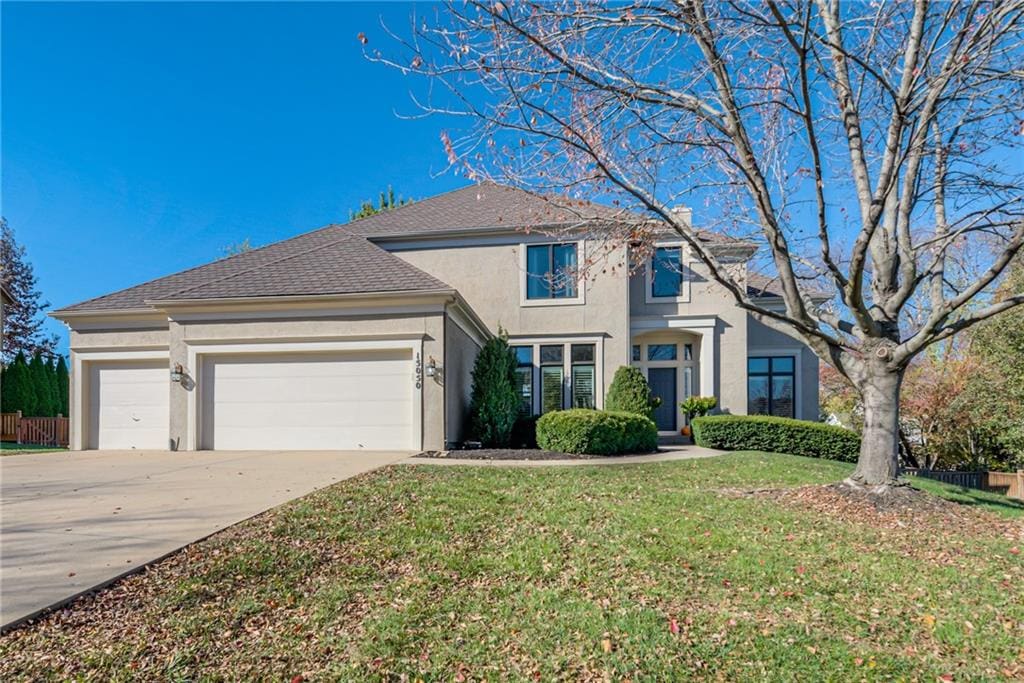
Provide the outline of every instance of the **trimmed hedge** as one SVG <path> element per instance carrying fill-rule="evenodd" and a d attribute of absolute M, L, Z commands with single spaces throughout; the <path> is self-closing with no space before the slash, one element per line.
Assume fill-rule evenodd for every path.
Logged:
<path fill-rule="evenodd" d="M 601 455 L 613 455 L 654 451 L 657 446 L 657 429 L 654 422 L 646 417 L 635 413 L 586 409 L 547 412 L 537 422 L 537 444 L 542 449 L 567 453 Z"/>
<path fill-rule="evenodd" d="M 695 418 L 692 423 L 694 442 L 701 446 L 729 450 L 758 450 L 850 462 L 857 462 L 861 443 L 860 436 L 854 432 L 837 426 L 786 418 L 767 416 L 718 415 Z"/>

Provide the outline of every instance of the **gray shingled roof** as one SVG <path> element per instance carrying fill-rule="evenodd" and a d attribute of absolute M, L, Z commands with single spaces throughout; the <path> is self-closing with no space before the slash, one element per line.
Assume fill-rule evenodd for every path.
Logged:
<path fill-rule="evenodd" d="M 754 297 L 779 298 L 783 296 L 780 280 L 777 276 L 773 277 L 756 271 L 749 271 L 747 277 L 747 290 L 749 295 Z M 831 294 L 820 289 L 801 285 L 800 289 L 813 299 L 826 299 L 831 298 Z"/>
<path fill-rule="evenodd" d="M 366 292 L 383 293 L 401 291 L 425 291 L 451 289 L 448 285 L 356 235 L 344 234 L 333 241 L 313 249 L 287 256 L 273 262 L 228 274 L 218 279 L 177 291 L 171 298 L 184 300 L 256 296 L 283 296 L 362 293 Z"/>
<path fill-rule="evenodd" d="M 635 222 L 649 222 L 650 218 L 635 212 L 585 200 L 556 195 L 544 196 L 488 181 L 455 190 L 404 206 L 399 209 L 363 218 L 346 225 L 353 232 L 373 240 L 397 237 L 428 236 L 433 233 L 487 229 L 558 228 L 585 227 L 594 223 Z M 701 239 L 710 242 L 742 242 L 721 234 L 697 230 Z"/>
<path fill-rule="evenodd" d="M 329 226 L 272 244 L 60 309 L 55 313 L 90 311 L 112 311 L 147 308 L 147 301 L 162 300 L 326 294 L 337 294 L 450 289 L 446 284 L 338 225 Z"/>
<path fill-rule="evenodd" d="M 529 227 L 580 225 L 597 220 L 613 220 L 624 216 L 625 212 L 592 202 L 564 197 L 545 198 L 519 189 L 488 182 L 484 182 L 455 190 L 404 206 L 399 210 L 384 212 L 352 222 L 348 227 L 355 233 L 372 239 L 391 236 L 408 236 L 428 233 L 503 227 L 510 229 Z"/>
<path fill-rule="evenodd" d="M 466 230 L 535 228 L 580 225 L 594 221 L 637 220 L 637 215 L 600 204 L 565 197 L 544 198 L 515 188 L 484 182 L 459 189 L 343 225 L 331 225 L 257 249 L 220 260 L 60 309 L 55 314 L 92 311 L 112 311 L 148 308 L 148 301 L 366 293 L 452 289 L 447 285 L 372 243 L 379 239 Z M 709 233 L 703 239 L 727 241 L 733 240 Z"/>

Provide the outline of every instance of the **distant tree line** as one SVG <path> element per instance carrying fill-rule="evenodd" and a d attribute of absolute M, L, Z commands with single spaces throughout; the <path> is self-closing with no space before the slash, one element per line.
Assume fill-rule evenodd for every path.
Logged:
<path fill-rule="evenodd" d="M 0 411 L 7 412 L 21 411 L 25 417 L 50 417 L 60 415 L 69 416 L 69 371 L 63 355 L 47 361 L 40 352 L 35 353 L 29 362 L 23 352 L 19 352 L 14 361 L 0 372 Z"/>

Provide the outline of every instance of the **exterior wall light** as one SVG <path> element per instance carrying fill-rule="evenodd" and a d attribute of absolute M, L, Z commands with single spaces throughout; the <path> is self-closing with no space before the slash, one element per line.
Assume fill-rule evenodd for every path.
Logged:
<path fill-rule="evenodd" d="M 170 378 L 172 382 L 180 383 L 183 379 L 184 371 L 183 366 L 179 363 L 175 363 L 171 369 Z"/>
<path fill-rule="evenodd" d="M 431 377 L 435 377 L 438 373 L 438 367 L 434 358 L 431 356 L 428 361 L 425 371 L 426 376 Z"/>

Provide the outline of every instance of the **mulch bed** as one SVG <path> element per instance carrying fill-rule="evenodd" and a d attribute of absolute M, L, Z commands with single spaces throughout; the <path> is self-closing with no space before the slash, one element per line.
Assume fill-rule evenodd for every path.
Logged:
<path fill-rule="evenodd" d="M 534 460 L 538 461 L 555 460 L 592 460 L 612 459 L 625 456 L 612 456 L 577 454 L 573 454 L 549 451 L 540 449 L 468 449 L 464 450 L 438 451 L 425 451 L 413 457 L 420 458 L 437 458 L 487 460 Z"/>

